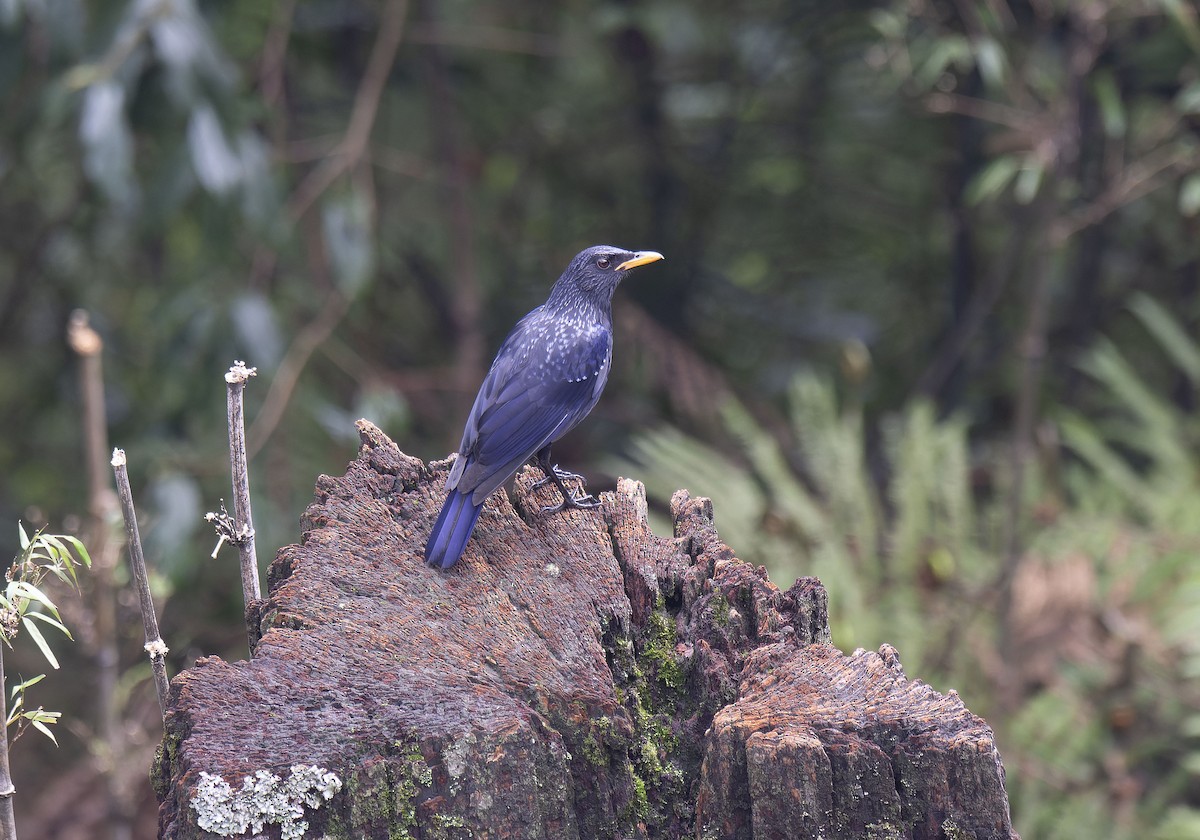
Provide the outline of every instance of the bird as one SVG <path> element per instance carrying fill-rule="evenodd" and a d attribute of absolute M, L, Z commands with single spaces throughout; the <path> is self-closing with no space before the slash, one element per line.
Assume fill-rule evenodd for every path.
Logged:
<path fill-rule="evenodd" d="M 550 460 L 551 446 L 586 417 L 598 401 L 609 376 L 613 352 L 612 297 L 617 286 L 632 269 L 664 259 L 658 251 L 634 251 L 599 244 L 577 253 L 553 286 L 547 301 L 522 318 L 504 340 L 479 390 L 465 424 L 461 443 L 445 484 L 446 497 L 426 544 L 425 562 L 445 570 L 459 561 L 489 494 L 508 482 L 525 463 L 535 463 L 545 475 L 535 486 L 553 482 L 562 495 L 562 503 L 542 508 L 545 514 L 568 508 L 594 508 L 601 502 L 586 492 L 582 476 L 564 470 Z M 573 496 L 565 482 L 579 480 L 581 495 Z"/>

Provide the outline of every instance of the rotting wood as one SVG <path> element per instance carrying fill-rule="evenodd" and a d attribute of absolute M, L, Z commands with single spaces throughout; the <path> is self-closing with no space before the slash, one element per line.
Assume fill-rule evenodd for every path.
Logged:
<path fill-rule="evenodd" d="M 513 495 L 493 494 L 462 561 L 446 574 L 422 564 L 423 540 L 440 505 L 445 466 L 407 457 L 373 425 L 359 421 L 363 447 L 343 477 L 321 477 L 298 544 L 281 550 L 270 568 L 255 660 L 230 664 L 211 656 L 174 679 L 161 759 L 154 769 L 162 838 L 203 838 L 196 806 L 205 772 L 237 788 L 260 770 L 286 781 L 293 765 L 317 766 L 340 781 L 304 818 L 313 837 L 634 838 L 1013 838 L 1002 768 L 991 730 L 952 693 L 943 695 L 904 675 L 894 649 L 844 655 L 829 644 L 825 590 L 811 577 L 783 592 L 718 539 L 710 501 L 680 491 L 672 501 L 675 538 L 659 538 L 648 529 L 643 486 L 623 478 L 599 510 L 540 515 L 555 489 L 531 490 L 535 471 L 520 473 Z"/>

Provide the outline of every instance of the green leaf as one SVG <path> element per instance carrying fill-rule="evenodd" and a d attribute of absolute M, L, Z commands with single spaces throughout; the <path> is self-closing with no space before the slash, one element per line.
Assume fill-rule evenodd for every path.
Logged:
<path fill-rule="evenodd" d="M 48 644 L 38 628 L 28 617 L 22 618 L 22 623 L 26 630 L 37 645 L 51 666 L 57 670 L 60 666 Z"/>
<path fill-rule="evenodd" d="M 1066 413 L 1060 419 L 1060 427 L 1065 445 L 1106 480 L 1109 485 L 1120 490 L 1134 506 L 1144 509 L 1153 497 L 1152 491 L 1124 459 L 1118 455 L 1096 431 L 1093 425 L 1080 414 Z"/>
<path fill-rule="evenodd" d="M 56 562 L 60 563 L 74 561 L 65 544 L 61 542 L 57 535 L 49 534 L 45 534 L 40 537 L 43 544 L 48 548 L 51 559 Z"/>
<path fill-rule="evenodd" d="M 907 16 L 888 9 L 873 9 L 867 17 L 870 24 L 879 34 L 888 39 L 900 39 L 904 34 L 909 21 Z"/>
<path fill-rule="evenodd" d="M 916 74 L 916 80 L 922 87 L 932 87 L 950 66 L 963 72 L 971 66 L 973 57 L 969 41 L 963 35 L 949 34 L 937 38 L 926 60 Z"/>
<path fill-rule="evenodd" d="M 62 713 L 54 711 L 48 711 L 39 706 L 37 709 L 24 713 L 24 716 L 33 721 L 39 721 L 45 723 L 52 724 L 56 723 L 60 720 Z"/>
<path fill-rule="evenodd" d="M 1007 63 L 1004 50 L 996 40 L 990 37 L 981 37 L 973 40 L 973 48 L 976 64 L 985 83 L 996 88 L 1003 86 L 1007 73 Z"/>
<path fill-rule="evenodd" d="M 1200 347 L 1173 315 L 1154 299 L 1143 293 L 1137 293 L 1130 304 L 1130 308 L 1147 330 L 1180 369 L 1195 386 L 1200 386 Z"/>
<path fill-rule="evenodd" d="M 74 585 L 76 583 L 74 567 L 76 562 L 66 544 L 61 541 L 58 536 L 46 534 L 42 537 L 42 541 L 47 547 L 50 556 L 51 564 L 47 569 L 66 583 Z"/>
<path fill-rule="evenodd" d="M 73 573 L 69 565 L 59 564 L 47 564 L 41 567 L 47 572 L 68 585 L 74 586 L 75 584 Z"/>
<path fill-rule="evenodd" d="M 14 686 L 11 690 L 10 695 L 12 698 L 16 698 L 19 693 L 40 682 L 45 678 L 46 674 L 42 674 L 24 681 Z"/>
<path fill-rule="evenodd" d="M 30 540 L 20 520 L 18 523 L 20 547 L 23 553 L 30 546 Z"/>
<path fill-rule="evenodd" d="M 40 721 L 36 720 L 32 720 L 31 723 L 36 729 L 42 733 L 58 746 L 57 740 L 51 730 Z"/>
<path fill-rule="evenodd" d="M 70 535 L 61 535 L 61 539 L 70 544 L 74 549 L 79 559 L 85 567 L 91 568 L 92 563 L 91 557 L 84 544 L 80 539 Z"/>
<path fill-rule="evenodd" d="M 992 161 L 971 179 L 965 191 L 966 202 L 970 205 L 976 205 L 996 197 L 1006 189 L 1020 167 L 1020 159 L 1013 155 L 1005 155 Z"/>
<path fill-rule="evenodd" d="M 1026 205 L 1031 203 L 1036 196 L 1040 186 L 1044 172 L 1044 167 L 1042 163 L 1031 158 L 1027 160 L 1017 176 L 1014 188 L 1014 197 L 1019 204 Z"/>
<path fill-rule="evenodd" d="M 1179 194 L 1178 205 L 1180 214 L 1186 217 L 1193 217 L 1200 213 L 1200 173 L 1193 172 L 1182 180 Z"/>
<path fill-rule="evenodd" d="M 36 619 L 56 628 L 61 632 L 69 639 L 73 639 L 67 627 L 59 621 L 44 613 L 36 612 L 29 612 L 24 617 L 28 619 Z"/>
<path fill-rule="evenodd" d="M 1154 392 L 1130 364 L 1116 345 L 1106 338 L 1098 341 L 1080 363 L 1080 368 L 1104 384 L 1132 415 L 1139 421 L 1141 428 L 1133 435 L 1122 441 L 1123 445 L 1135 447 L 1150 454 L 1156 454 L 1159 464 L 1183 464 L 1188 462 L 1188 453 L 1181 445 L 1182 438 L 1179 432 L 1180 416 L 1162 396 Z"/>
<path fill-rule="evenodd" d="M 27 581 L 14 581 L 9 584 L 7 595 L 10 601 L 20 598 L 32 603 L 39 603 L 52 612 L 56 617 L 60 617 L 59 612 L 53 601 L 37 587 Z M 21 609 L 22 615 L 28 609 L 29 603 L 25 603 Z"/>

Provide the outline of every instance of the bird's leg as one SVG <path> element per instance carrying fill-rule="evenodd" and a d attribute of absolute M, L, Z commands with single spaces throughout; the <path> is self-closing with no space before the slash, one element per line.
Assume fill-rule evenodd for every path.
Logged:
<path fill-rule="evenodd" d="M 532 486 L 535 490 L 550 482 L 554 483 L 564 499 L 560 504 L 543 507 L 542 512 L 547 513 L 557 512 L 565 508 L 590 509 L 601 505 L 600 501 L 586 492 L 579 496 L 574 496 L 564 483 L 568 480 L 579 479 L 582 491 L 586 491 L 582 476 L 561 469 L 550 461 L 550 446 L 548 445 L 535 455 L 533 460 L 546 476 Z"/>
<path fill-rule="evenodd" d="M 539 467 L 544 473 L 544 477 L 533 484 L 531 489 L 539 489 L 554 480 L 555 476 L 562 481 L 577 479 L 583 482 L 583 476 L 562 469 L 556 464 L 551 465 L 550 458 L 551 445 L 547 445 L 540 450 L 530 459 L 530 463 Z"/>
<path fill-rule="evenodd" d="M 557 464 L 553 465 L 550 472 L 544 469 L 541 461 L 534 459 L 537 466 L 542 469 L 545 474 L 544 478 L 535 482 L 531 489 L 539 489 L 554 480 L 554 476 L 563 481 L 572 480 L 576 480 L 585 481 L 583 476 L 560 468 Z"/>

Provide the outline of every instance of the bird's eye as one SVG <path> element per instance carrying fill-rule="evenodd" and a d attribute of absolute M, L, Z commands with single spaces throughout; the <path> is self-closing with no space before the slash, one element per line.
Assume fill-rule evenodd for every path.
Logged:
<path fill-rule="evenodd" d="M 598 267 L 602 269 L 607 269 L 610 264 L 610 259 L 607 257 L 600 257 L 597 261 Z"/>

